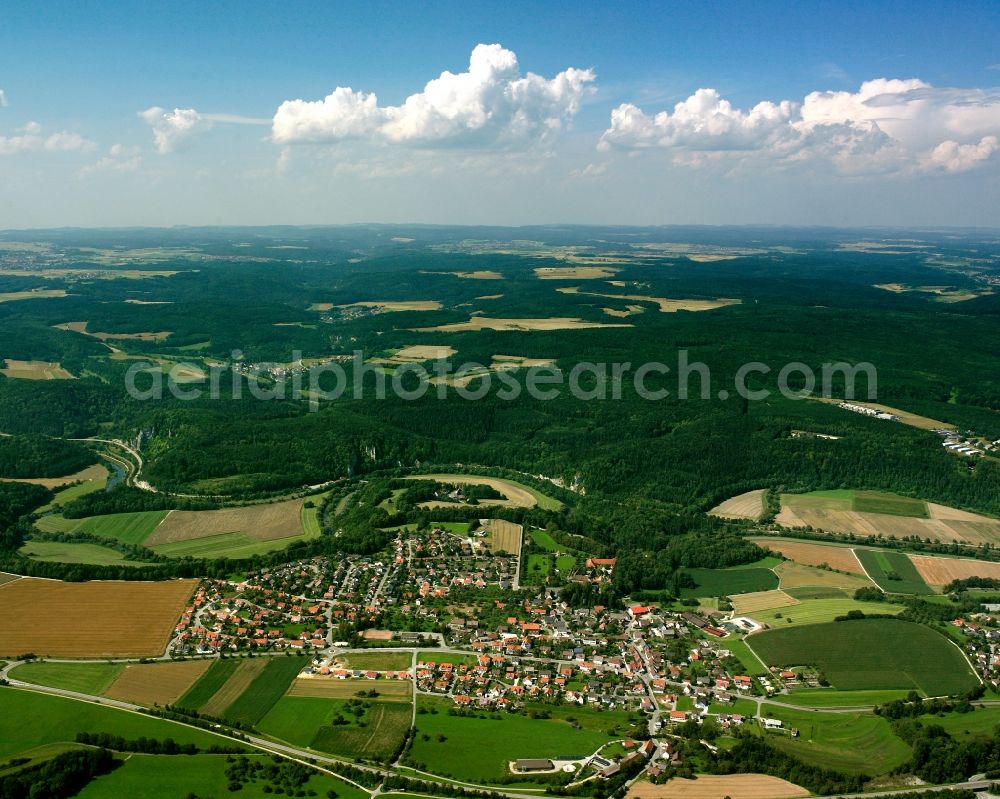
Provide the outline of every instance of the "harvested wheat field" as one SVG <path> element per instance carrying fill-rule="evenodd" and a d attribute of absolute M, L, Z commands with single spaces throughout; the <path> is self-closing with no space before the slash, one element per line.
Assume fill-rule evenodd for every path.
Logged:
<path fill-rule="evenodd" d="M 270 658 L 264 657 L 259 657 L 240 661 L 234 673 L 210 699 L 198 709 L 201 714 L 219 718 L 223 717 L 226 710 L 250 685 L 264 670 Z"/>
<path fill-rule="evenodd" d="M 20 575 L 17 575 L 4 572 L 0 572 L 0 586 L 13 582 L 17 580 L 21 579 Z"/>
<path fill-rule="evenodd" d="M 742 303 L 739 299 L 724 298 L 702 299 L 672 299 L 647 295 L 629 294 L 614 294 L 582 291 L 577 287 L 558 288 L 559 293 L 574 294 L 626 301 L 656 303 L 661 313 L 673 313 L 679 311 L 691 311 L 695 312 L 711 310 Z"/>
<path fill-rule="evenodd" d="M 581 266 L 577 267 L 539 267 L 534 270 L 538 279 L 547 280 L 581 279 L 579 280 L 602 279 L 614 277 L 621 269 L 605 266 Z"/>
<path fill-rule="evenodd" d="M 807 566 L 817 566 L 826 565 L 834 569 L 859 574 L 865 574 L 852 549 L 846 546 L 830 545 L 784 539 L 774 539 L 765 537 L 750 539 L 757 545 L 777 553 L 788 559 Z"/>
<path fill-rule="evenodd" d="M 403 348 L 392 355 L 387 361 L 394 362 L 411 362 L 418 363 L 431 360 L 441 360 L 446 359 L 456 354 L 457 350 L 449 346 L 443 345 L 412 345 Z"/>
<path fill-rule="evenodd" d="M 162 654 L 179 617 L 188 603 L 197 585 L 197 580 L 176 580 L 153 582 L 96 581 L 80 583 L 67 583 L 54 580 L 23 578 L 0 586 L 0 605 L 5 610 L 0 616 L 0 647 L 3 655 L 16 655 L 30 652 L 40 656 L 65 657 L 131 657 L 154 656 Z"/>
<path fill-rule="evenodd" d="M 943 586 L 955 580 L 977 577 L 1000 579 L 1000 563 L 975 560 L 926 556 L 911 554 L 910 559 L 925 582 L 933 586 Z"/>
<path fill-rule="evenodd" d="M 431 311 L 440 310 L 442 306 L 441 302 L 430 300 L 413 300 L 411 301 L 363 301 L 337 306 L 341 308 L 347 308 L 360 307 L 369 309 L 376 313 L 381 313 L 407 311 Z"/>
<path fill-rule="evenodd" d="M 493 318 L 482 316 L 473 316 L 466 322 L 460 322 L 425 328 L 417 328 L 415 332 L 461 332 L 487 330 L 528 332 L 533 331 L 543 331 L 600 328 L 631 328 L 631 324 L 593 322 L 574 317 L 528 318 Z"/>
<path fill-rule="evenodd" d="M 203 538 L 228 533 L 243 533 L 258 541 L 270 541 L 302 534 L 301 513 L 304 499 L 295 499 L 281 502 L 204 511 L 170 511 L 144 543 L 147 547 Z"/>
<path fill-rule="evenodd" d="M 709 511 L 709 515 L 730 519 L 743 519 L 758 520 L 764 513 L 764 496 L 766 489 L 760 489 L 741 494 L 726 500 Z"/>
<path fill-rule="evenodd" d="M 424 475 L 410 475 L 403 479 L 416 480 L 432 480 L 442 483 L 456 485 L 487 485 L 493 488 L 505 496 L 507 500 L 491 499 L 480 500 L 480 505 L 492 505 L 526 507 L 532 507 L 538 504 L 537 499 L 530 491 L 509 481 L 503 479 L 460 474 L 436 474 Z M 457 503 L 428 502 L 420 503 L 420 507 L 455 507 Z"/>
<path fill-rule="evenodd" d="M 293 681 L 287 695 L 295 697 L 309 697 L 331 699 L 347 699 L 355 697 L 358 693 L 374 690 L 379 694 L 379 699 L 385 701 L 409 701 L 412 694 L 412 683 L 408 680 L 380 680 L 376 681 L 322 677 L 300 678 Z"/>
<path fill-rule="evenodd" d="M 748 774 L 721 775 L 702 775 L 693 780 L 678 778 L 672 779 L 660 786 L 647 782 L 637 782 L 628 790 L 627 797 L 637 799 L 724 799 L 729 796 L 733 799 L 796 799 L 810 796 L 809 791 L 783 779 L 766 775 Z"/>
<path fill-rule="evenodd" d="M 100 464 L 94 464 L 73 474 L 54 478 L 5 478 L 4 481 L 28 483 L 42 486 L 46 488 L 57 488 L 72 483 L 93 480 L 107 479 L 108 473 L 107 468 Z"/>
<path fill-rule="evenodd" d="M 0 371 L 8 378 L 35 380 L 76 379 L 73 375 L 57 362 L 51 362 L 28 360 L 5 359 L 3 367 Z"/>
<path fill-rule="evenodd" d="M 426 272 L 426 274 L 451 275 L 462 279 L 485 280 L 503 280 L 503 274 L 493 270 L 476 270 L 474 271 L 461 271 L 439 272 Z"/>
<path fill-rule="evenodd" d="M 492 548 L 493 552 L 504 552 L 516 555 L 520 553 L 524 526 L 500 519 L 483 520 L 490 533 Z"/>
<path fill-rule="evenodd" d="M 111 340 L 130 340 L 150 342 L 157 342 L 162 341 L 172 335 L 172 331 L 147 331 L 132 333 L 113 333 L 89 331 L 87 321 L 71 322 L 55 325 L 56 328 L 84 334 L 104 342 Z"/>
<path fill-rule="evenodd" d="M 789 589 L 810 587 L 815 588 L 836 588 L 848 591 L 853 591 L 859 588 L 871 587 L 875 584 L 866 577 L 822 569 L 787 561 L 775 566 L 774 571 L 779 578 L 781 589 Z"/>
<path fill-rule="evenodd" d="M 735 595 L 731 596 L 734 612 L 738 615 L 744 615 L 757 612 L 800 604 L 799 601 L 790 596 L 780 589 Z"/>
<path fill-rule="evenodd" d="M 163 663 L 133 664 L 127 666 L 103 694 L 109 698 L 149 706 L 174 704 L 207 670 L 213 661 L 207 660 L 190 660 Z"/>
<path fill-rule="evenodd" d="M 0 293 L 0 303 L 30 299 L 58 298 L 67 296 L 66 290 L 44 289 L 36 289 L 25 291 Z"/>
<path fill-rule="evenodd" d="M 925 519 L 884 514 L 816 508 L 790 508 L 784 505 L 776 520 L 778 524 L 791 528 L 809 527 L 835 533 L 851 533 L 861 536 L 883 536 L 893 538 L 905 538 L 914 536 L 939 542 L 959 542 L 972 544 L 995 543 L 1000 541 L 1000 521 L 970 513 L 961 519 L 933 518 Z M 953 509 L 946 509 L 954 513 L 966 513 Z"/>

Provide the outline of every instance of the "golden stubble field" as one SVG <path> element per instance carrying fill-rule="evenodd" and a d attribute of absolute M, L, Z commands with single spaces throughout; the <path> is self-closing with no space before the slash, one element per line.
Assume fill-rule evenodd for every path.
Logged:
<path fill-rule="evenodd" d="M 730 519 L 744 519 L 755 520 L 760 518 L 764 511 L 764 499 L 765 489 L 759 489 L 731 497 L 710 510 L 709 515 Z"/>
<path fill-rule="evenodd" d="M 152 582 L 95 581 L 79 583 L 67 583 L 54 580 L 23 578 L 0 586 L 0 604 L 4 611 L 0 616 L 0 654 L 14 656 L 31 652 L 39 656 L 88 658 L 157 656 L 163 653 L 179 616 L 187 605 L 197 585 L 197 580 L 175 580 Z"/>
<path fill-rule="evenodd" d="M 635 783 L 626 794 L 629 799 L 726 799 L 797 799 L 810 796 L 809 791 L 785 780 L 772 776 L 753 774 L 736 774 L 732 775 L 702 775 L 693 780 L 677 778 L 660 785 L 644 782 Z"/>
<path fill-rule="evenodd" d="M 207 670 L 213 661 L 209 660 L 188 660 L 161 663 L 131 664 L 124 669 L 104 693 L 108 698 L 149 706 L 156 705 L 164 706 L 175 703 Z"/>
<path fill-rule="evenodd" d="M 165 544 L 198 539 L 228 533 L 243 533 L 259 541 L 270 541 L 302 534 L 301 515 L 304 499 L 294 499 L 275 503 L 202 511 L 171 511 L 143 544 L 149 547 Z"/>

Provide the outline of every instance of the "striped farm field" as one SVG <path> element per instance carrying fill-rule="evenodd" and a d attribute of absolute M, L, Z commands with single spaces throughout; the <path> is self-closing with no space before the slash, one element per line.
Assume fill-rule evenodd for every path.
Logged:
<path fill-rule="evenodd" d="M 129 544 L 138 546 L 143 544 L 167 515 L 167 511 L 143 511 L 95 516 L 79 519 L 67 519 L 61 516 L 43 516 L 35 524 L 43 532 L 79 532 L 106 538 L 111 538 Z"/>
<path fill-rule="evenodd" d="M 676 778 L 659 785 L 644 781 L 634 783 L 626 795 L 628 799 L 726 799 L 799 799 L 810 795 L 809 791 L 788 781 L 772 776 L 757 774 L 736 774 L 732 775 L 699 775 L 694 779 Z"/>
<path fill-rule="evenodd" d="M 31 578 L 25 578 L 0 586 L 0 602 L 5 610 L 0 616 L 0 645 L 3 655 L 17 655 L 30 652 L 40 656 L 61 657 L 110 657 L 153 656 L 162 654 L 178 619 L 191 597 L 197 584 L 196 580 L 174 580 L 154 582 L 97 581 L 72 583 Z"/>
<path fill-rule="evenodd" d="M 911 554 L 909 558 L 915 567 L 921 578 L 929 585 L 937 587 L 945 586 L 952 581 L 977 577 L 1000 579 L 1000 563 L 968 559 L 948 558 L 917 555 Z"/>
<path fill-rule="evenodd" d="M 732 597 L 734 612 L 739 615 L 744 615 L 761 611 L 797 605 L 799 601 L 780 590 L 765 591 L 741 594 Z"/>
<path fill-rule="evenodd" d="M 225 710 L 224 717 L 233 721 L 254 725 L 261 720 L 283 695 L 308 661 L 306 657 L 267 657 L 265 667 Z"/>
<path fill-rule="evenodd" d="M 211 661 L 209 669 L 178 699 L 177 704 L 181 707 L 192 710 L 200 710 L 222 687 L 235 672 L 241 662 L 231 659 Z"/>
<path fill-rule="evenodd" d="M 861 566 L 854 555 L 851 547 L 838 545 L 802 541 L 790 539 L 764 537 L 751 539 L 757 545 L 775 552 L 790 560 L 803 565 L 816 567 L 826 565 L 833 569 L 859 574 L 864 574 Z"/>
<path fill-rule="evenodd" d="M 780 581 L 780 588 L 785 589 L 794 589 L 807 587 L 824 588 L 833 588 L 851 592 L 861 587 L 870 587 L 874 584 L 867 577 L 812 567 L 789 561 L 777 565 L 774 570 Z"/>
<path fill-rule="evenodd" d="M 224 717 L 226 711 L 243 693 L 264 670 L 268 663 L 269 658 L 260 657 L 240 661 L 230 677 L 199 709 L 202 714 L 220 718 Z"/>
<path fill-rule="evenodd" d="M 914 564 L 906 554 L 894 551 L 858 549 L 856 553 L 870 578 L 885 592 L 903 594 L 930 594 L 934 591 L 921 577 Z"/>
<path fill-rule="evenodd" d="M 286 538 L 303 534 L 302 520 L 303 498 L 280 502 L 203 511 L 170 511 L 143 543 L 148 547 L 210 537 L 230 533 L 242 533 L 258 541 L 267 541 Z"/>
<path fill-rule="evenodd" d="M 175 703 L 210 667 L 212 661 L 204 660 L 190 660 L 160 663 L 134 664 L 127 665 L 103 693 L 109 698 L 144 705 L 159 705 L 163 706 Z"/>
<path fill-rule="evenodd" d="M 764 496 L 766 489 L 758 489 L 728 499 L 710 510 L 709 515 L 730 519 L 740 519 L 757 520 L 764 514 Z"/>

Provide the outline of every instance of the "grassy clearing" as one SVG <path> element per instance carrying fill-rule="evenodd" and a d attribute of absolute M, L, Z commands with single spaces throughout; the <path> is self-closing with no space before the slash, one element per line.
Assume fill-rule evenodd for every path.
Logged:
<path fill-rule="evenodd" d="M 106 565 L 143 566 L 142 562 L 126 560 L 123 554 L 111 548 L 86 542 L 29 541 L 19 550 L 19 554 L 44 562 L 51 562 Z"/>
<path fill-rule="evenodd" d="M 10 675 L 14 679 L 39 685 L 63 689 L 91 695 L 102 695 L 123 670 L 123 664 L 34 662 L 21 665 L 11 670 Z"/>
<path fill-rule="evenodd" d="M 306 664 L 308 658 L 296 657 L 271 657 L 263 670 L 253 681 L 224 712 L 225 718 L 247 724 L 254 725 L 262 719 L 273 706 L 285 693 L 291 683 Z"/>
<path fill-rule="evenodd" d="M 820 714 L 806 710 L 801 711 L 770 705 L 763 705 L 761 714 L 782 720 L 786 726 L 799 729 L 799 737 L 793 738 L 784 733 L 767 735 L 767 740 L 779 749 L 820 767 L 855 773 L 874 775 L 885 773 L 909 760 L 910 748 L 894 734 L 887 720 L 869 714 Z"/>
<path fill-rule="evenodd" d="M 614 738 L 607 733 L 617 727 L 616 737 L 621 737 L 629 723 L 629 714 L 615 711 L 598 711 L 590 708 L 545 706 L 551 713 L 551 719 L 533 719 L 521 714 L 490 715 L 484 719 L 477 716 L 454 716 L 447 713 L 452 703 L 448 700 L 420 698 L 420 707 L 438 712 L 417 713 L 416 730 L 410 761 L 425 765 L 430 772 L 457 779 L 488 783 L 504 778 L 509 761 L 521 758 L 554 757 L 560 755 L 587 755 Z"/>
<path fill-rule="evenodd" d="M 778 577 L 769 568 L 741 568 L 739 569 L 687 569 L 683 570 L 696 582 L 696 588 L 683 588 L 682 597 L 701 597 L 728 596 L 736 594 L 766 591 L 777 589 L 779 584 Z"/>
<path fill-rule="evenodd" d="M 47 505 L 43 506 L 39 509 L 40 514 L 50 511 L 55 505 L 63 506 L 80 497 L 95 491 L 104 490 L 106 487 L 108 478 L 106 474 L 103 478 L 91 479 L 63 489 L 55 493 L 54 497 Z"/>
<path fill-rule="evenodd" d="M 969 690 L 978 683 L 959 649 L 938 632 L 922 625 L 894 619 L 868 619 L 813 625 L 765 632 L 752 637 L 752 648 L 767 664 L 783 667 L 811 665 L 819 669 L 833 686 L 841 690 L 872 690 L 913 688 L 930 696 L 948 695 Z"/>
<path fill-rule="evenodd" d="M 855 553 L 871 579 L 881 588 L 888 593 L 909 594 L 934 594 L 933 590 L 924 582 L 912 561 L 903 553 L 891 551 L 858 549 Z"/>

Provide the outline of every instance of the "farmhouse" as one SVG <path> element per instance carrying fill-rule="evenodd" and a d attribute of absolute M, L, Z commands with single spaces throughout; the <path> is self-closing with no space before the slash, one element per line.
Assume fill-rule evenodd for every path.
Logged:
<path fill-rule="evenodd" d="M 535 772 L 550 771 L 554 769 L 554 765 L 552 760 L 539 758 L 520 759 L 515 762 L 514 766 L 514 770 L 520 773 L 528 773 Z"/>

